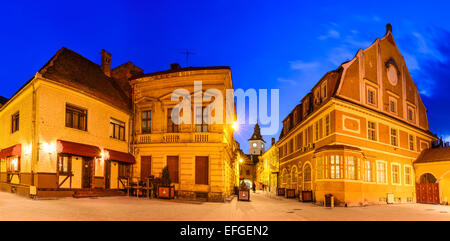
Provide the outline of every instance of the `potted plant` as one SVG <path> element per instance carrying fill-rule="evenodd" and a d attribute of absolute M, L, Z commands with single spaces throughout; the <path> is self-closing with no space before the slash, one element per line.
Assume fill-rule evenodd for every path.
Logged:
<path fill-rule="evenodd" d="M 173 199 L 175 195 L 175 187 L 173 186 L 171 186 L 171 181 L 168 166 L 165 166 L 162 171 L 161 183 L 160 184 L 158 187 L 158 198 Z"/>
<path fill-rule="evenodd" d="M 240 200 L 246 201 L 250 201 L 250 190 L 247 184 L 243 181 L 241 181 L 239 188 L 238 201 L 242 201 Z"/>

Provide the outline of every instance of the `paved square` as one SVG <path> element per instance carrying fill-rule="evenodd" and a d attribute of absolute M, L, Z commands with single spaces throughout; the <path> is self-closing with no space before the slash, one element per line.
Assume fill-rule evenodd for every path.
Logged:
<path fill-rule="evenodd" d="M 270 197 L 264 193 L 251 194 L 252 202 L 238 202 L 236 198 L 227 203 L 213 203 L 185 202 L 170 200 L 147 199 L 132 197 L 118 197 L 86 198 L 80 199 L 66 198 L 47 200 L 33 200 L 9 193 L 0 192 L 0 220 L 169 220 L 189 220 L 194 221 L 217 220 L 231 221 L 250 220 L 345 220 L 450 220 L 450 206 L 415 204 L 403 204 L 345 208 L 341 207 L 332 209 L 320 207 L 315 205 L 277 197 Z"/>

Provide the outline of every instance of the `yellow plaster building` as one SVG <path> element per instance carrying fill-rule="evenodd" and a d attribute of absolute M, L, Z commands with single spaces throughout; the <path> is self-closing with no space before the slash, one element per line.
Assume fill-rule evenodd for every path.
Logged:
<path fill-rule="evenodd" d="M 196 94 L 204 95 L 207 89 L 217 89 L 226 97 L 226 89 L 233 89 L 230 67 L 197 67 L 181 68 L 176 64 L 172 64 L 171 70 L 147 74 L 134 78 L 130 82 L 132 87 L 135 124 L 132 144 L 137 162 L 133 173 L 135 178 L 144 179 L 151 176 L 159 177 L 163 168 L 167 165 L 169 169 L 171 179 L 179 199 L 206 199 L 210 201 L 221 201 L 233 194 L 236 177 L 236 158 L 235 154 L 237 146 L 234 140 L 234 131 L 231 124 L 204 123 L 196 124 L 194 118 L 204 119 L 210 117 L 203 114 L 212 100 L 204 99 L 198 106 L 194 106 L 194 99 Z M 180 88 L 187 90 L 192 97 L 191 124 L 182 123 L 177 125 L 173 122 L 171 113 L 179 101 L 172 101 L 171 97 L 173 92 Z M 194 81 L 201 81 L 202 90 L 195 94 Z M 224 118 L 228 113 L 225 107 L 223 111 Z"/>
<path fill-rule="evenodd" d="M 314 202 L 323 203 L 326 194 L 332 194 L 337 205 L 361 205 L 370 204 L 415 202 L 415 183 L 413 163 L 422 151 L 431 147 L 431 142 L 437 138 L 429 131 L 426 110 L 416 86 L 409 73 L 403 57 L 399 51 L 394 40 L 391 26 L 387 25 L 386 35 L 363 50 L 359 50 L 353 59 L 344 63 L 336 70 L 328 72 L 301 101 L 283 121 L 283 129 L 277 144 L 280 150 L 280 187 L 296 190 L 297 194 L 303 191 L 312 191 Z"/>
<path fill-rule="evenodd" d="M 275 193 L 278 187 L 279 165 L 279 150 L 275 143 L 274 137 L 272 141 L 272 146 L 259 157 L 259 161 L 256 166 L 256 176 L 257 184 L 262 184 L 267 188 L 264 190 Z"/>
<path fill-rule="evenodd" d="M 110 70 L 110 55 L 102 50 L 102 63 L 101 67 L 67 48 L 62 48 L 10 99 L 0 109 L 0 189 L 25 195 L 50 196 L 69 196 L 85 190 L 102 190 L 123 188 L 125 180 L 132 175 L 130 166 L 134 163 L 134 158 L 129 152 L 129 133 L 131 117 L 131 111 L 128 93 L 119 87 L 125 79 L 115 78 L 119 72 L 123 74 L 128 72 L 129 74 L 139 68 L 121 68 Z"/>

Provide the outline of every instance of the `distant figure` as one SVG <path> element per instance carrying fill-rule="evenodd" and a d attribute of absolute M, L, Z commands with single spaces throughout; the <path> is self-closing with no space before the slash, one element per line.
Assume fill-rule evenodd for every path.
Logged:
<path fill-rule="evenodd" d="M 256 191 L 256 186 L 254 182 L 253 183 L 252 187 L 254 194 Z"/>

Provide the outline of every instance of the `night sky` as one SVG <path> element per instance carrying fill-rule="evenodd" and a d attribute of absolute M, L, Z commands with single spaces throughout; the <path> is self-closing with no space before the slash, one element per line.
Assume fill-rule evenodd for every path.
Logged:
<path fill-rule="evenodd" d="M 77 1 L 69 4 L 64 1 L 47 2 L 29 1 L 3 2 L 0 11 L 1 32 L 0 45 L 0 68 L 2 73 L 0 95 L 9 98 L 29 79 L 63 46 L 71 49 L 100 64 L 100 52 L 102 48 L 112 53 L 112 67 L 131 61 L 147 73 L 169 69 L 170 63 L 178 62 L 185 67 L 185 56 L 179 52 L 187 48 L 196 53 L 190 59 L 189 66 L 231 66 L 234 88 L 280 89 L 280 122 L 301 99 L 327 71 L 335 69 L 343 62 L 351 59 L 360 48 L 366 48 L 376 39 L 384 36 L 386 23 L 392 23 L 395 40 L 407 63 L 408 67 L 428 110 L 431 131 L 450 140 L 450 103 L 450 61 L 447 56 L 450 51 L 450 22 L 447 15 L 450 9 L 448 1 L 410 1 L 406 3 L 397 1 L 313 1 L 247 1 L 154 1 Z M 253 130 L 253 126 L 243 126 L 235 136 L 245 152 L 249 149 L 247 141 Z M 271 136 L 266 136 L 265 140 L 269 144 Z"/>

